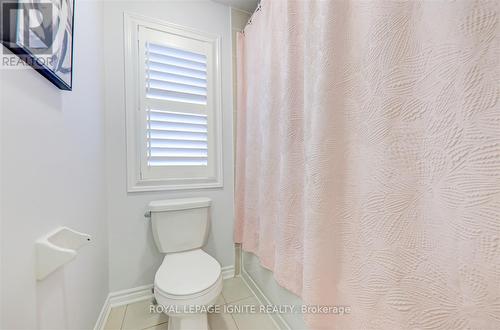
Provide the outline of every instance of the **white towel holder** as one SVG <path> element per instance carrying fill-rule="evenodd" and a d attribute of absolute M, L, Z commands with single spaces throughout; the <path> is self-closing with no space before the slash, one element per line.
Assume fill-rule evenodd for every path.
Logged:
<path fill-rule="evenodd" d="M 76 257 L 78 248 L 89 243 L 91 239 L 90 235 L 79 232 L 66 227 L 58 227 L 57 229 L 35 241 L 36 257 L 36 276 L 37 280 L 42 280 L 57 269 L 70 261 Z"/>

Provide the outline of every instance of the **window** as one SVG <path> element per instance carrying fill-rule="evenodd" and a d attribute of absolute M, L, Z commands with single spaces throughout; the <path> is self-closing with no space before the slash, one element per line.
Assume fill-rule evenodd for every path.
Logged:
<path fill-rule="evenodd" d="M 125 43 L 126 87 L 128 191 L 141 191 L 218 187 L 222 187 L 220 81 L 220 41 L 218 37 L 208 35 L 175 25 L 125 13 Z"/>

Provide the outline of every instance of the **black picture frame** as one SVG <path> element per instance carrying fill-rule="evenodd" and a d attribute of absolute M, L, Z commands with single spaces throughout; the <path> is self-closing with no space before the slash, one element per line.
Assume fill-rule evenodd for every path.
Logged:
<path fill-rule="evenodd" d="M 1 16 L 2 24 L 1 43 L 11 52 L 16 55 L 22 60 L 60 89 L 62 90 L 71 91 L 73 86 L 73 51 L 74 37 L 73 39 L 74 24 L 75 0 L 58 0 L 62 3 L 65 2 L 70 5 L 71 15 L 71 28 L 70 35 L 71 41 L 67 44 L 70 46 L 69 53 L 70 59 L 69 78 L 69 82 L 64 80 L 58 73 L 51 68 L 43 61 L 41 61 L 41 57 L 36 54 L 29 48 L 18 42 L 18 25 L 17 16 L 14 20 L 12 17 L 7 18 L 8 13 L 5 9 L 7 5 L 11 7 L 15 5 L 16 1 L 6 0 L 2 0 L 0 1 L 2 8 Z M 24 2 L 17 1 L 17 4 L 24 4 Z M 15 29 L 15 33 L 11 32 Z M 65 33 L 65 39 L 67 36 Z"/>

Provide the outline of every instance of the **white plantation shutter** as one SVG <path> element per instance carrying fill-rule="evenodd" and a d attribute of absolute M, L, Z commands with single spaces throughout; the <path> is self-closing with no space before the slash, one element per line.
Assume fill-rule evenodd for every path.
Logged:
<path fill-rule="evenodd" d="M 207 105 L 207 64 L 205 55 L 195 53 L 147 42 L 146 45 L 146 70 L 147 90 L 146 97 L 189 103 Z"/>
<path fill-rule="evenodd" d="M 207 105 L 207 60 L 205 55 L 165 46 L 146 41 L 145 52 L 145 60 L 146 98 L 165 100 L 190 104 Z M 148 109 L 149 113 L 147 120 L 147 142 L 148 166 L 208 166 L 208 123 L 206 114 L 181 113 L 152 109 Z"/>
<path fill-rule="evenodd" d="M 154 110 L 150 110 L 148 118 L 147 138 L 148 160 L 148 166 L 206 166 L 208 162 L 207 123 L 206 115 L 202 115 L 186 114 Z"/>
<path fill-rule="evenodd" d="M 137 64 L 137 86 L 139 90 L 137 130 L 138 142 L 139 177 L 136 181 L 164 186 L 173 185 L 178 188 L 191 188 L 190 183 L 208 187 L 220 186 L 220 127 L 218 113 L 220 102 L 218 95 L 219 82 L 218 75 L 218 39 L 211 38 L 172 28 L 161 29 L 138 25 L 136 42 Z"/>

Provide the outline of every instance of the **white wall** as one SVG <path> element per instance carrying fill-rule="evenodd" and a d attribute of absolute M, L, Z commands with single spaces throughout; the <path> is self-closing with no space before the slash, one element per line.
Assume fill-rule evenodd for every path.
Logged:
<path fill-rule="evenodd" d="M 109 276 L 110 290 L 115 291 L 153 283 L 154 275 L 162 261 L 162 257 L 157 250 L 153 240 L 149 221 L 144 218 L 147 204 L 153 200 L 198 196 L 206 196 L 213 199 L 211 231 L 206 251 L 211 254 L 224 266 L 231 266 L 234 261 L 233 232 L 233 168 L 231 62 L 230 11 L 228 7 L 208 1 L 142 1 L 107 1 L 104 6 L 105 20 L 104 32 L 105 42 L 106 120 L 107 188 L 109 235 Z M 135 13 L 219 35 L 222 39 L 222 93 L 224 189 L 189 190 L 162 192 L 126 193 L 126 144 L 124 90 L 123 31 L 123 11 Z"/>
<path fill-rule="evenodd" d="M 237 106 L 237 34 L 243 30 L 251 16 L 251 14 L 247 12 L 237 9 L 231 8 L 231 28 L 232 50 L 232 72 L 233 86 L 232 84 L 233 92 L 233 133 L 234 147 L 236 147 L 236 143 L 235 139 L 236 135 L 236 128 Z M 235 165 L 233 162 L 233 168 Z"/>
<path fill-rule="evenodd" d="M 70 92 L 60 91 L 47 80 L 31 69 L 21 70 L 3 70 L 0 79 L 1 100 L 2 208 L 2 258 L 1 262 L 2 284 L 1 292 L 2 308 L 1 329 L 88 329 L 93 327 L 108 291 L 107 258 L 107 230 L 105 214 L 103 107 L 103 72 L 101 51 L 102 39 L 102 3 L 80 0 L 76 3 L 74 57 L 74 90 Z M 93 235 L 91 244 L 81 249 L 76 259 L 43 281 L 37 282 L 34 275 L 34 240 L 60 225 L 64 225 Z"/>

